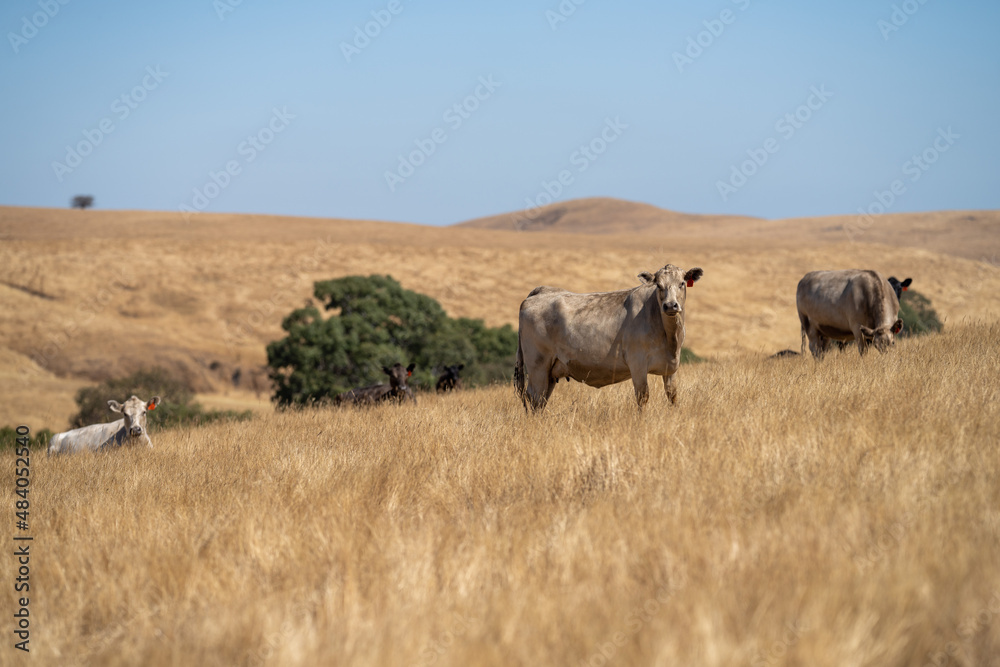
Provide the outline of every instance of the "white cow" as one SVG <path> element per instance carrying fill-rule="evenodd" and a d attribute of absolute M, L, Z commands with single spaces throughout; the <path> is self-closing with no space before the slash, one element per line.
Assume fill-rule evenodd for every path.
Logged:
<path fill-rule="evenodd" d="M 51 438 L 48 449 L 48 454 L 73 453 L 86 450 L 91 451 L 99 451 L 115 448 L 127 444 L 145 443 L 148 448 L 153 448 L 146 429 L 146 412 L 155 409 L 161 399 L 157 396 L 147 403 L 133 395 L 123 405 L 114 400 L 108 400 L 108 406 L 114 412 L 122 414 L 123 418 L 113 422 L 92 425 L 56 434 Z"/>

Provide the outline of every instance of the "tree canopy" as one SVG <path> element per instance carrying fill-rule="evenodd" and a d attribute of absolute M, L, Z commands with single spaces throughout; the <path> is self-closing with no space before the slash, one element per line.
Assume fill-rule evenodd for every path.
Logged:
<path fill-rule="evenodd" d="M 498 328 L 487 327 L 481 320 L 449 317 L 434 298 L 404 288 L 390 276 L 371 275 L 347 277 L 314 283 L 314 295 L 333 315 L 327 318 L 313 305 L 294 310 L 281 322 L 287 337 L 267 345 L 269 374 L 274 387 L 273 400 L 281 406 L 302 405 L 328 400 L 344 390 L 385 381 L 382 367 L 395 363 L 416 364 L 411 384 L 418 388 L 433 387 L 438 372 L 448 365 L 464 363 L 463 383 L 473 386 L 506 379 L 513 366 L 518 336 L 509 324 Z"/>

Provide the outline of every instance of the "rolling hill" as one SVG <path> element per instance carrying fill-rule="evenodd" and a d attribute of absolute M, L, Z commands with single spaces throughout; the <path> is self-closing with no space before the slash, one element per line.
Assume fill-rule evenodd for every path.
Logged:
<path fill-rule="evenodd" d="M 437 298 L 450 315 L 481 318 L 491 325 L 516 324 L 519 303 L 535 285 L 551 284 L 582 292 L 621 289 L 636 285 L 636 273 L 671 263 L 704 268 L 705 277 L 689 297 L 688 345 L 699 354 L 717 359 L 742 350 L 767 354 L 800 344 L 794 301 L 795 284 L 804 272 L 817 268 L 872 267 L 889 274 L 914 277 L 914 287 L 929 297 L 946 322 L 1000 319 L 996 295 L 1000 287 L 1000 211 L 946 212 L 877 216 L 863 226 L 852 216 L 784 220 L 686 215 L 621 200 L 590 199 L 564 202 L 541 209 L 538 217 L 552 220 L 531 232 L 511 228 L 510 214 L 442 228 L 372 221 L 204 213 L 187 221 L 178 213 L 0 207 L 0 381 L 0 422 L 61 428 L 74 411 L 73 394 L 80 386 L 145 367 L 163 366 L 192 383 L 209 406 L 269 409 L 261 369 L 265 344 L 281 335 L 280 322 L 288 312 L 311 298 L 313 281 L 353 274 L 390 274 L 407 287 Z M 238 369 L 242 378 L 238 387 L 231 380 Z"/>

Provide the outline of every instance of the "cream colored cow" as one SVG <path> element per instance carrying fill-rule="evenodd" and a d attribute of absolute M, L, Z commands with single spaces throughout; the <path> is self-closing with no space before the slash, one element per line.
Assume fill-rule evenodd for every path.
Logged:
<path fill-rule="evenodd" d="M 673 403 L 678 399 L 673 377 L 679 367 L 681 350 L 685 335 L 684 320 L 687 289 L 704 275 L 700 267 L 686 271 L 669 264 L 654 273 L 644 272 L 638 275 L 643 284 L 631 289 L 613 292 L 580 294 L 545 286 L 534 289 L 520 305 L 518 345 L 514 375 L 515 389 L 526 409 L 540 410 L 544 408 L 557 381 L 562 378 L 571 378 L 594 387 L 600 387 L 632 379 L 639 409 L 648 401 L 648 374 L 661 375 L 668 399 Z"/>
<path fill-rule="evenodd" d="M 156 408 L 161 399 L 157 395 L 147 403 L 133 395 L 123 405 L 113 399 L 108 401 L 109 408 L 114 412 L 122 414 L 123 418 L 113 422 L 92 425 L 56 434 L 50 440 L 48 454 L 74 453 L 82 451 L 101 451 L 115 448 L 128 444 L 144 444 L 149 448 L 153 447 L 146 428 L 146 412 Z"/>

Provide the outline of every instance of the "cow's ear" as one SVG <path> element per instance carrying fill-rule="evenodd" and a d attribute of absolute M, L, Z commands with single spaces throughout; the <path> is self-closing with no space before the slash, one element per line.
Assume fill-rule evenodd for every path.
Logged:
<path fill-rule="evenodd" d="M 898 318 L 894 323 L 891 330 L 893 334 L 898 334 L 903 328 L 903 320 Z"/>
<path fill-rule="evenodd" d="M 653 282 L 654 276 L 649 271 L 645 271 L 638 274 L 637 276 L 643 284 L 647 284 Z"/>
<path fill-rule="evenodd" d="M 684 277 L 688 287 L 693 287 L 694 282 L 700 279 L 703 275 L 703 270 L 697 267 L 691 269 L 686 272 Z"/>
<path fill-rule="evenodd" d="M 457 368 L 460 371 L 464 369 L 464 362 L 463 364 L 459 364 Z"/>
<path fill-rule="evenodd" d="M 873 338 L 875 334 L 875 330 L 863 325 L 859 328 L 865 338 Z"/>
<path fill-rule="evenodd" d="M 909 287 L 912 282 L 912 278 L 907 278 L 901 283 L 900 283 L 903 290 L 905 291 Z"/>
<path fill-rule="evenodd" d="M 392 372 L 388 367 L 384 366 L 383 365 L 382 369 L 384 373 L 388 375 L 392 375 Z"/>
<path fill-rule="evenodd" d="M 108 405 L 110 410 L 117 413 L 121 413 L 122 409 L 122 405 L 118 402 L 114 400 L 109 400 Z"/>
<path fill-rule="evenodd" d="M 415 363 L 411 363 L 411 364 L 406 367 L 406 368 L 408 375 L 412 373 L 415 368 Z"/>
<path fill-rule="evenodd" d="M 161 400 L 159 396 L 154 396 L 148 403 L 146 407 L 148 411 L 154 410 L 159 404 Z"/>

